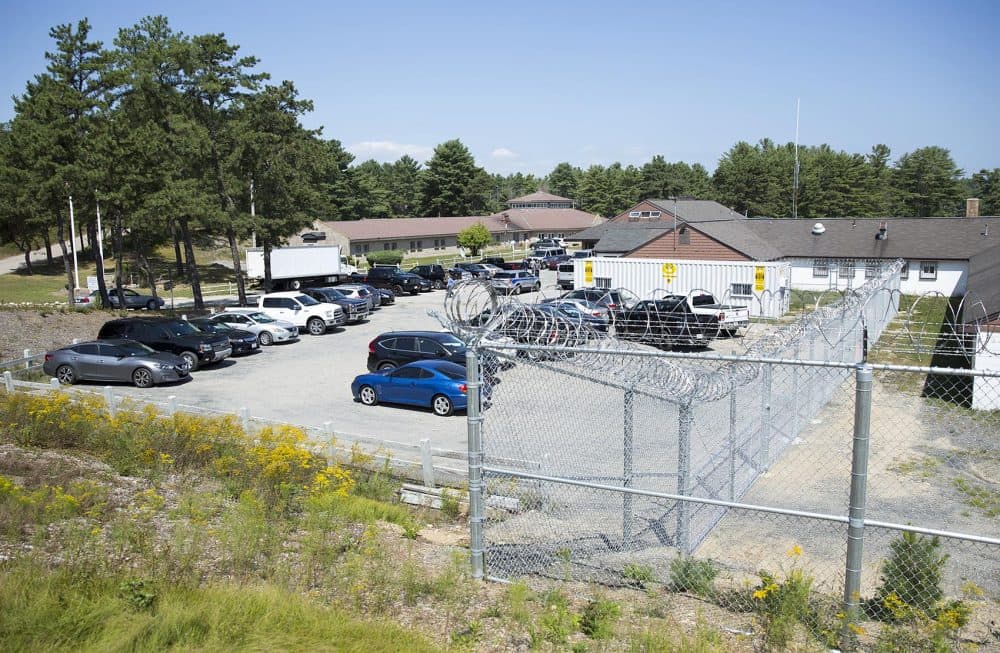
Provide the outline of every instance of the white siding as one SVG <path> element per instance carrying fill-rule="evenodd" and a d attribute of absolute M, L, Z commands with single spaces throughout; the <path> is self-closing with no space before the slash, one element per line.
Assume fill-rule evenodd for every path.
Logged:
<path fill-rule="evenodd" d="M 641 298 L 650 298 L 658 294 L 686 294 L 698 290 L 710 292 L 721 302 L 749 307 L 752 316 L 778 318 L 787 311 L 789 298 L 788 285 L 790 266 L 784 262 L 734 262 L 596 257 L 591 259 L 577 260 L 574 271 L 574 287 L 578 288 L 596 285 L 611 288 L 625 288 Z M 764 270 L 764 291 L 755 291 L 755 275 L 758 267 Z M 663 266 L 666 262 L 676 265 L 676 275 L 670 282 L 664 277 Z M 593 282 L 587 283 L 585 277 L 585 261 L 590 261 L 593 266 Z"/>
<path fill-rule="evenodd" d="M 1000 332 L 992 332 L 984 330 L 978 334 L 977 351 L 974 357 L 973 368 L 978 371 L 989 371 L 1000 372 Z M 995 410 L 1000 409 L 1000 378 L 974 377 L 973 390 L 972 408 L 979 410 Z"/>
<path fill-rule="evenodd" d="M 968 274 L 968 261 L 933 261 L 937 266 L 936 279 L 920 279 L 921 260 L 908 260 L 908 278 L 901 280 L 900 291 L 908 295 L 920 295 L 930 293 L 938 293 L 948 296 L 960 296 L 965 294 Z M 814 277 L 814 263 L 817 259 L 792 258 L 787 260 L 791 265 L 791 288 L 797 290 L 820 290 L 856 288 L 865 283 L 865 259 L 855 259 L 853 275 L 849 278 L 842 277 L 840 269 L 844 261 L 840 259 L 822 259 L 828 266 L 827 276 Z"/>

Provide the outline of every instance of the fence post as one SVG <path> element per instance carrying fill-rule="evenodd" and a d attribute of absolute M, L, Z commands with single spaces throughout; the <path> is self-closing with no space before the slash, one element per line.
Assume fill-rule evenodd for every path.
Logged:
<path fill-rule="evenodd" d="M 770 363 L 765 363 L 762 376 L 763 386 L 763 390 L 761 394 L 761 403 L 762 421 L 760 449 L 759 471 L 762 472 L 767 469 L 769 462 L 769 448 L 772 432 L 771 398 L 772 386 L 772 368 Z"/>
<path fill-rule="evenodd" d="M 634 446 L 633 442 L 634 428 L 634 392 L 630 390 L 625 390 L 623 404 L 624 409 L 623 450 L 623 472 L 622 481 L 623 487 L 628 488 L 632 487 Z M 629 493 L 623 493 L 622 548 L 626 549 L 630 547 L 632 542 L 633 496 Z"/>
<path fill-rule="evenodd" d="M 731 387 L 729 400 L 729 439 L 728 443 L 729 449 L 729 501 L 735 501 L 736 497 L 735 480 L 736 482 L 736 439 L 737 419 L 736 414 L 737 410 L 736 391 L 736 387 Z"/>
<path fill-rule="evenodd" d="M 58 379 L 54 377 L 50 378 L 49 383 L 50 387 L 54 390 L 56 390 L 60 389 L 60 383 Z"/>
<path fill-rule="evenodd" d="M 871 400 L 873 377 L 872 365 L 862 364 L 856 368 L 856 383 L 854 429 L 849 507 L 849 519 L 843 609 L 845 616 L 841 639 L 841 649 L 846 650 L 851 648 L 851 626 L 857 621 L 860 598 L 864 528 L 870 436 Z"/>
<path fill-rule="evenodd" d="M 30 358 L 32 354 L 31 349 L 24 349 L 23 356 L 25 360 L 24 365 L 24 369 L 30 369 Z"/>
<path fill-rule="evenodd" d="M 419 441 L 421 454 L 422 472 L 424 485 L 429 488 L 435 487 L 434 478 L 433 462 L 432 457 L 429 438 L 424 438 Z"/>
<path fill-rule="evenodd" d="M 325 439 L 324 448 L 324 452 L 328 467 L 335 464 L 334 444 L 335 438 L 332 421 L 324 421 L 322 424 L 322 429 Z"/>
<path fill-rule="evenodd" d="M 104 386 L 103 391 L 104 399 L 109 416 L 112 418 L 116 417 L 117 408 L 112 386 Z"/>
<path fill-rule="evenodd" d="M 8 393 L 14 392 L 14 386 L 12 373 L 9 371 L 4 371 L 3 374 L 4 384 L 5 388 Z"/>
<path fill-rule="evenodd" d="M 178 406 L 177 397 L 174 395 L 169 395 L 167 399 L 168 407 L 168 411 L 169 415 L 173 416 L 178 410 Z"/>
<path fill-rule="evenodd" d="M 684 402 L 679 407 L 678 440 L 678 471 L 677 494 L 686 497 L 690 492 L 690 439 L 693 420 L 693 412 L 690 402 Z M 686 555 L 690 552 L 690 514 L 688 502 L 682 500 L 678 502 L 677 539 L 677 546 L 682 553 Z"/>
<path fill-rule="evenodd" d="M 467 403 L 468 474 L 469 494 L 470 554 L 473 579 L 480 580 L 484 577 L 483 500 L 482 495 L 482 469 L 483 459 L 482 436 L 482 418 L 480 414 L 480 376 L 478 354 L 476 348 L 469 348 L 466 353 L 467 387 L 468 398 Z"/>
<path fill-rule="evenodd" d="M 250 424 L 249 413 L 248 408 L 244 406 L 238 409 L 238 413 L 241 423 L 242 427 L 245 432 L 249 433 L 250 428 Z"/>

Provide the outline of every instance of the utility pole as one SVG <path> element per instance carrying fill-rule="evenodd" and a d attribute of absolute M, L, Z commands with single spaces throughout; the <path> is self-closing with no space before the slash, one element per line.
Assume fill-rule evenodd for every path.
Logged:
<path fill-rule="evenodd" d="M 70 234 L 71 246 L 73 259 L 74 277 L 74 295 L 76 289 L 80 287 L 79 280 L 78 269 L 77 250 L 75 241 L 76 237 L 75 229 L 74 210 L 72 196 L 70 193 L 69 198 Z"/>
<path fill-rule="evenodd" d="M 793 186 L 792 207 L 793 219 L 797 219 L 797 197 L 799 182 L 799 175 L 800 171 L 798 147 L 799 135 L 800 98 L 797 98 L 795 141 L 793 179 Z"/>

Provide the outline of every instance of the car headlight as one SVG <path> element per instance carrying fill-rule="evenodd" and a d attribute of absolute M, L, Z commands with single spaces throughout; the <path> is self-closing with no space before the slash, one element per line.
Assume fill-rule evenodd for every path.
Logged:
<path fill-rule="evenodd" d="M 164 363 L 160 362 L 155 364 L 155 367 L 160 370 L 170 370 L 174 368 L 174 365 L 172 365 L 168 363 Z"/>
<path fill-rule="evenodd" d="M 333 317 L 335 312 L 327 310 L 325 314 L 327 318 L 328 317 Z"/>
<path fill-rule="evenodd" d="M 211 352 L 213 348 L 211 344 L 203 343 L 198 345 L 198 348 L 199 352 L 206 353 Z"/>

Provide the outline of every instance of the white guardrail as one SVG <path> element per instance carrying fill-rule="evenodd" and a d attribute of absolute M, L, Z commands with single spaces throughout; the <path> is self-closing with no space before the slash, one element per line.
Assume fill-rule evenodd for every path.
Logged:
<path fill-rule="evenodd" d="M 331 463 L 348 459 L 354 447 L 359 447 L 379 465 L 389 465 L 394 474 L 421 481 L 427 488 L 440 486 L 461 487 L 467 480 L 467 466 L 456 466 L 448 461 L 468 461 L 468 453 L 432 447 L 429 439 L 425 438 L 415 444 L 337 431 L 329 420 L 318 427 L 287 423 L 251 415 L 247 407 L 240 407 L 235 412 L 215 410 L 199 406 L 180 404 L 174 395 L 167 396 L 165 401 L 150 401 L 115 392 L 115 387 L 105 386 L 99 390 L 77 386 L 62 386 L 54 377 L 47 382 L 26 381 L 15 379 L 10 369 L 36 369 L 44 354 L 32 354 L 26 350 L 23 358 L 0 363 L 3 373 L 3 386 L 6 392 L 23 391 L 36 394 L 57 391 L 67 392 L 71 395 L 102 395 L 109 414 L 113 416 L 124 407 L 131 410 L 144 406 L 153 406 L 166 418 L 177 412 L 235 416 L 249 435 L 262 426 L 287 425 L 301 429 L 309 439 L 312 451 L 323 456 Z"/>

